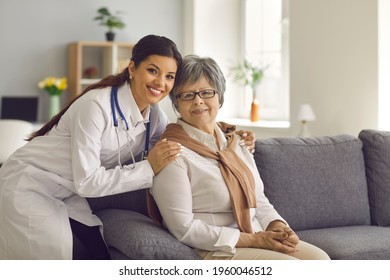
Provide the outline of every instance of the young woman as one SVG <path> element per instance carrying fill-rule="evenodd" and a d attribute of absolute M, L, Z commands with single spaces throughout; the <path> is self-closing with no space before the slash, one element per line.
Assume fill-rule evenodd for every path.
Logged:
<path fill-rule="evenodd" d="M 183 64 L 177 75 L 175 86 L 170 95 L 174 106 L 180 115 L 176 124 L 169 124 L 162 137 L 181 143 L 184 149 L 179 156 L 156 175 L 151 191 L 159 210 L 154 206 L 152 198 L 148 200 L 149 213 L 154 220 L 165 225 L 178 240 L 194 248 L 203 259 L 329 259 L 328 255 L 320 249 L 300 240 L 287 223 L 277 212 L 265 196 L 263 191 L 264 187 L 252 154 L 238 144 L 234 126 L 216 122 L 217 114 L 224 101 L 225 77 L 214 59 L 195 56 L 188 56 L 183 59 Z"/>

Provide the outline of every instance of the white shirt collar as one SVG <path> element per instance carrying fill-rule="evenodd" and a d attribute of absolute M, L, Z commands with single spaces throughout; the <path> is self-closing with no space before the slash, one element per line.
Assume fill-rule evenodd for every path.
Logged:
<path fill-rule="evenodd" d="M 150 106 L 148 106 L 145 110 L 143 114 L 141 114 L 137 105 L 134 98 L 130 85 L 126 83 L 118 89 L 118 93 L 119 103 L 122 104 L 129 104 L 129 106 L 121 106 L 121 110 L 122 110 L 125 116 L 129 116 L 129 119 L 132 126 L 136 126 L 140 123 L 147 123 L 149 120 L 150 110 Z"/>

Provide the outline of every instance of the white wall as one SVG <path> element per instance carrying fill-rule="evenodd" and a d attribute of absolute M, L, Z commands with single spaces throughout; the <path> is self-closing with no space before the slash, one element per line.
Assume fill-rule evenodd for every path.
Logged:
<path fill-rule="evenodd" d="M 291 66 L 290 70 L 291 92 L 291 118 L 293 122 L 299 103 L 310 103 L 317 116 L 317 120 L 309 125 L 313 135 L 326 135 L 344 133 L 357 135 L 360 130 L 366 128 L 377 128 L 378 122 L 378 22 L 377 1 L 371 0 L 292 0 L 290 7 L 290 26 L 291 30 L 290 43 Z"/>
<path fill-rule="evenodd" d="M 58 76 L 65 76 L 67 72 L 67 55 L 66 48 L 68 43 L 81 40 L 98 41 L 104 41 L 106 29 L 93 20 L 96 15 L 96 10 L 104 5 L 113 11 L 120 10 L 125 12 L 123 19 L 127 25 L 125 29 L 116 31 L 116 41 L 122 41 L 134 43 L 147 34 L 153 34 L 164 35 L 176 42 L 180 50 L 182 46 L 182 0 L 176 0 L 78 0 L 36 0 L 32 1 L 18 0 L 0 0 L 0 96 L 12 95 L 25 96 L 40 96 L 40 120 L 44 120 L 47 113 L 47 94 L 37 88 L 37 82 L 49 75 Z M 66 101 L 66 93 L 62 98 Z"/>

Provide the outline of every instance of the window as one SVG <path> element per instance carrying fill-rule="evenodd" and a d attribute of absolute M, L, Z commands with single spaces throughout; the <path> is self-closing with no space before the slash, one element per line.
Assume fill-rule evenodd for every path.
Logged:
<path fill-rule="evenodd" d="M 257 94 L 261 107 L 261 118 L 264 120 L 281 121 L 285 121 L 289 120 L 289 95 L 288 34 L 287 0 L 243 0 L 243 30 L 243 56 L 249 61 L 260 66 L 268 66 L 264 78 L 258 87 Z M 251 101 L 249 89 L 244 105 L 247 109 Z"/>

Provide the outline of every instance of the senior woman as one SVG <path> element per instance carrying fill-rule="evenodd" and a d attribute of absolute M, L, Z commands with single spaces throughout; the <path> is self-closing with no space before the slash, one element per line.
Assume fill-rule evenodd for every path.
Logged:
<path fill-rule="evenodd" d="M 179 142 L 183 146 L 179 157 L 168 165 L 155 177 L 148 202 L 149 213 L 155 221 L 165 226 L 178 240 L 191 247 L 204 259 L 329 259 L 328 255 L 319 248 L 300 240 L 288 224 L 277 212 L 264 195 L 263 184 L 255 164 L 253 156 L 246 148 L 239 145 L 234 126 L 224 123 L 216 123 L 217 112 L 224 102 L 225 78 L 217 63 L 210 58 L 191 55 L 184 58 L 183 66 L 177 75 L 175 85 L 170 95 L 174 108 L 180 115 L 176 124 L 169 124 L 162 138 Z"/>

